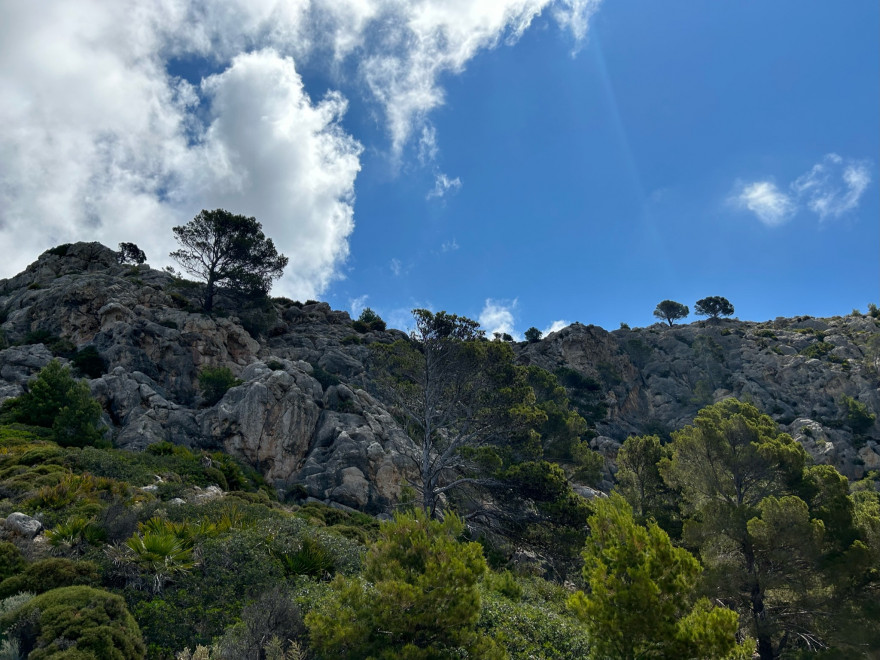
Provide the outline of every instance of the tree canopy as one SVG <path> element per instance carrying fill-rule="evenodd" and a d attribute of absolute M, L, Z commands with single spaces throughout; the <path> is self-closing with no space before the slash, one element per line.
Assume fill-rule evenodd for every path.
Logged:
<path fill-rule="evenodd" d="M 671 300 L 665 300 L 658 304 L 653 313 L 654 317 L 666 321 L 671 328 L 675 320 L 686 318 L 690 312 L 688 306 L 682 304 Z"/>
<path fill-rule="evenodd" d="M 475 628 L 480 612 L 480 596 L 478 583 L 488 568 L 478 543 L 462 543 L 457 540 L 463 530 L 462 522 L 452 513 L 442 521 L 430 520 L 422 511 L 407 515 L 398 514 L 393 521 L 382 526 L 379 539 L 367 553 L 363 579 L 338 577 L 332 586 L 330 597 L 321 610 L 315 610 L 306 617 L 313 646 L 323 657 L 358 659 L 362 658 L 428 660 L 437 658 L 468 657 L 502 660 L 508 655 L 490 639 L 477 633 Z"/>
<path fill-rule="evenodd" d="M 590 534 L 583 555 L 585 560 L 583 576 L 590 589 L 589 594 L 579 591 L 570 598 L 569 604 L 586 624 L 592 640 L 591 657 L 597 660 L 634 660 L 638 658 L 729 658 L 737 649 L 743 657 L 748 657 L 745 647 L 738 650 L 736 640 L 738 615 L 729 609 L 714 607 L 705 599 L 696 599 L 696 589 L 701 570 L 699 563 L 687 550 L 675 547 L 666 533 L 653 522 L 644 527 L 634 521 L 631 508 L 619 494 L 612 494 L 609 498 L 593 500 L 593 514 L 589 517 Z"/>
<path fill-rule="evenodd" d="M 726 298 L 718 296 L 712 296 L 698 300 L 695 304 L 695 314 L 702 316 L 707 316 L 716 320 L 719 316 L 731 316 L 734 312 L 734 307 Z"/>
<path fill-rule="evenodd" d="M 837 647 L 857 649 L 861 633 L 846 622 L 870 620 L 867 585 L 872 584 L 870 561 L 874 541 L 869 526 L 860 526 L 856 504 L 848 492 L 847 481 L 830 466 L 809 466 L 806 451 L 772 420 L 750 404 L 729 398 L 700 410 L 692 425 L 673 433 L 668 455 L 660 460 L 660 471 L 668 485 L 680 492 L 685 544 L 698 550 L 706 570 L 703 584 L 706 591 L 740 613 L 750 635 L 756 639 L 759 658 L 773 660 L 789 649 L 816 652 L 834 643 Z"/>
<path fill-rule="evenodd" d="M 278 254 L 272 240 L 264 236 L 261 225 L 255 218 L 233 214 L 220 208 L 212 211 L 202 210 L 195 218 L 185 225 L 173 227 L 175 238 L 182 248 L 169 254 L 186 272 L 205 281 L 207 285 L 204 300 L 204 311 L 211 312 L 217 286 L 222 284 L 235 291 L 253 294 L 267 294 L 274 279 L 280 277 L 289 260 L 286 256 Z"/>
<path fill-rule="evenodd" d="M 146 259 L 146 254 L 135 243 L 129 242 L 121 242 L 119 245 L 119 249 L 118 258 L 120 263 L 131 263 L 139 265 L 145 263 Z"/>

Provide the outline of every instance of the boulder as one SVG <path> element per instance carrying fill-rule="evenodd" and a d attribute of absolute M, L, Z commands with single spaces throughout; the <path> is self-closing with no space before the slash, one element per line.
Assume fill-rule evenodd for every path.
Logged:
<path fill-rule="evenodd" d="M 8 515 L 4 524 L 5 529 L 28 539 L 32 539 L 43 530 L 43 524 L 37 519 L 20 512 L 15 512 Z"/>

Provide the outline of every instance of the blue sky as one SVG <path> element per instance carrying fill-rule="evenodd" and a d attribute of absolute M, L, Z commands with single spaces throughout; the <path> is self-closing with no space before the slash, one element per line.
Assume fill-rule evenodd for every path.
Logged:
<path fill-rule="evenodd" d="M 424 0 L 416 2 L 211 3 L 177 0 L 138 13 L 120 3 L 104 8 L 70 1 L 41 11 L 6 4 L 0 16 L 0 86 L 10 91 L 0 103 L 0 246 L 8 277 L 50 245 L 69 240 L 136 241 L 156 266 L 168 263 L 172 226 L 189 220 L 199 209 L 221 207 L 257 217 L 292 263 L 274 292 L 297 298 L 317 297 L 356 314 L 366 304 L 399 328 L 414 306 L 442 309 L 480 319 L 486 329 L 519 333 L 577 321 L 613 329 L 623 322 L 648 326 L 655 304 L 668 298 L 690 305 L 706 295 L 725 295 L 743 320 L 767 320 L 776 316 L 844 314 L 880 300 L 880 209 L 878 205 L 878 83 L 878 3 L 755 3 L 508 0 L 480 3 Z M 132 16 L 128 33 L 117 34 L 120 16 Z"/>

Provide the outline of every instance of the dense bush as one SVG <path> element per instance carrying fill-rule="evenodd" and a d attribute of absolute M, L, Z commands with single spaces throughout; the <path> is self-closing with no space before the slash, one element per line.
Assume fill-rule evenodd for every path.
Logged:
<path fill-rule="evenodd" d="M 386 328 L 386 323 L 381 317 L 370 308 L 365 307 L 357 320 L 353 322 L 352 326 L 357 332 L 364 333 L 370 331 L 384 331 Z"/>
<path fill-rule="evenodd" d="M 76 561 L 60 557 L 40 560 L 26 566 L 23 572 L 6 579 L 0 584 L 0 598 L 5 598 L 20 592 L 42 593 L 56 588 L 77 585 L 83 585 L 96 586 L 100 584 L 100 577 L 97 566 L 93 563 L 88 561 Z"/>
<path fill-rule="evenodd" d="M 864 433 L 873 426 L 877 415 L 870 412 L 866 405 L 851 397 L 844 395 L 842 398 L 842 403 L 845 409 L 846 422 L 855 433 L 860 434 Z"/>
<path fill-rule="evenodd" d="M 398 515 L 394 521 L 383 526 L 379 540 L 368 552 L 363 578 L 336 578 L 331 594 L 322 607 L 309 613 L 306 619 L 314 649 L 324 657 L 357 659 L 367 657 L 410 658 L 479 657 L 487 660 L 507 656 L 490 638 L 477 634 L 476 625 L 480 610 L 479 581 L 487 569 L 479 544 L 457 542 L 464 527 L 452 513 L 442 522 L 428 520 L 422 513 L 407 515 Z"/>
<path fill-rule="evenodd" d="M 16 399 L 4 402 L 4 409 L 14 421 L 52 429 L 55 441 L 62 446 L 74 446 L 101 445 L 105 444 L 100 426 L 101 410 L 100 404 L 92 398 L 88 385 L 73 378 L 68 367 L 61 365 L 56 359 L 44 367 L 29 385 L 29 391 Z"/>
<path fill-rule="evenodd" d="M 23 556 L 18 548 L 13 543 L 6 541 L 0 541 L 0 583 L 6 579 L 24 570 L 26 563 Z"/>
<path fill-rule="evenodd" d="M 89 346 L 78 351 L 71 359 L 73 366 L 83 375 L 93 379 L 98 378 L 105 373 L 107 368 L 106 363 L 100 355 L 95 347 Z"/>
<path fill-rule="evenodd" d="M 240 385 L 242 381 L 236 378 L 228 367 L 204 367 L 200 372 L 198 378 L 199 385 L 206 404 L 210 406 L 214 405 L 219 402 L 227 391 L 233 387 Z"/>
<path fill-rule="evenodd" d="M 0 626 L 12 630 L 19 640 L 21 652 L 31 660 L 140 660 L 144 658 L 145 649 L 139 628 L 120 596 L 82 585 L 51 590 L 32 599 L 0 619 Z"/>

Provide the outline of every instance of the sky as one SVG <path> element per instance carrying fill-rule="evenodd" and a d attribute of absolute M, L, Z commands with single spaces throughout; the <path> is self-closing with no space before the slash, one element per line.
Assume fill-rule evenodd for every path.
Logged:
<path fill-rule="evenodd" d="M 406 328 L 416 306 L 477 318 L 487 332 L 507 332 L 518 338 L 530 326 L 548 332 L 576 321 L 608 328 L 651 325 L 656 304 L 668 298 L 691 306 L 705 296 L 725 296 L 743 320 L 842 315 L 880 301 L 880 82 L 880 4 L 867 0 L 836 3 L 594 0 L 58 0 L 0 3 L 0 278 L 13 276 L 49 247 L 71 241 L 136 242 L 154 267 L 172 266 L 173 229 L 205 209 L 222 208 L 256 218 L 290 262 L 272 295 L 323 300 L 356 316 L 369 306 L 393 327 Z"/>

